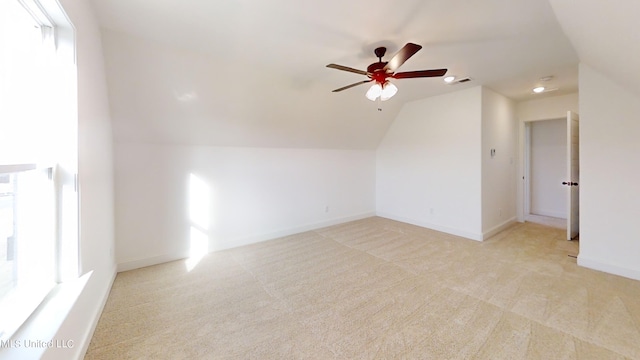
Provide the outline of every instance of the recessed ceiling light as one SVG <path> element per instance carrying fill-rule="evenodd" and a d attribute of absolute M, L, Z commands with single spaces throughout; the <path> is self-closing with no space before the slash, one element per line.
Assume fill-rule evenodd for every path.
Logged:
<path fill-rule="evenodd" d="M 541 86 L 537 87 L 536 86 L 533 90 L 534 93 L 540 93 L 544 91 L 545 89 L 545 87 Z"/>
<path fill-rule="evenodd" d="M 450 83 L 454 81 L 455 80 L 455 76 L 448 76 L 443 79 L 445 83 Z"/>

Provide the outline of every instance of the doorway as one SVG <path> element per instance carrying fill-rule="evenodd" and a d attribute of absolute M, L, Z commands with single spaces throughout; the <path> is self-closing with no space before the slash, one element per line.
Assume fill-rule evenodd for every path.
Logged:
<path fill-rule="evenodd" d="M 579 230 L 578 180 L 579 176 L 578 135 L 578 115 L 569 111 L 566 118 L 543 119 L 535 121 L 522 122 L 520 128 L 521 147 L 522 185 L 519 200 L 519 221 L 529 221 L 566 229 L 568 240 L 576 238 Z"/>
<path fill-rule="evenodd" d="M 528 145 L 525 150 L 527 165 L 527 188 L 526 200 L 528 200 L 528 209 L 525 220 L 533 222 L 540 222 L 566 228 L 567 204 L 564 200 L 565 187 L 560 184 L 564 181 L 567 166 L 565 154 L 567 150 L 566 137 L 566 123 L 564 119 L 549 119 L 551 120 L 527 122 L 525 135 Z"/>

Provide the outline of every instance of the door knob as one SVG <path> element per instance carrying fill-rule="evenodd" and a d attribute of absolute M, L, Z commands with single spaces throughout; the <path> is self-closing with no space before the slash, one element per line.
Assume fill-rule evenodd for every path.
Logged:
<path fill-rule="evenodd" d="M 571 185 L 567 182 L 562 182 L 563 185 Z"/>

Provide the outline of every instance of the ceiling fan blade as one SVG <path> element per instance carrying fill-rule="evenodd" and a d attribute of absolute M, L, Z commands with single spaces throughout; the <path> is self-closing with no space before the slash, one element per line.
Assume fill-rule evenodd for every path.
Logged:
<path fill-rule="evenodd" d="M 422 46 L 412 43 L 407 43 L 404 47 L 397 52 L 388 63 L 384 66 L 383 70 L 387 72 L 394 72 L 412 56 L 420 50 Z"/>
<path fill-rule="evenodd" d="M 346 71 L 363 75 L 368 76 L 371 74 L 365 71 L 353 68 L 335 64 L 329 64 L 325 67 L 341 70 Z"/>
<path fill-rule="evenodd" d="M 371 80 L 364 80 L 366 81 L 362 81 L 351 84 L 334 90 L 331 92 L 339 92 L 356 86 L 367 83 L 371 82 Z"/>
<path fill-rule="evenodd" d="M 435 77 L 439 77 L 445 75 L 448 69 L 434 69 L 432 70 L 428 70 L 414 71 L 395 73 L 392 77 L 397 79 L 410 78 L 414 78 Z"/>

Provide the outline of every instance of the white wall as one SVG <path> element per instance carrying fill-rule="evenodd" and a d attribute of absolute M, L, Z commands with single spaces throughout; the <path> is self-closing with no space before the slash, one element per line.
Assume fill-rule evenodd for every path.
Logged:
<path fill-rule="evenodd" d="M 372 216 L 375 210 L 375 152 L 367 150 L 329 150 L 213 147 L 115 143 L 116 175 L 116 256 L 120 270 L 124 270 L 185 257 L 189 254 L 191 225 L 189 197 L 190 175 L 195 175 L 209 190 L 202 213 L 208 213 L 204 232 L 209 239 L 209 250 L 215 250 L 238 246 L 363 217 Z"/>
<path fill-rule="evenodd" d="M 483 238 L 489 237 L 503 229 L 516 219 L 516 164 L 517 122 L 515 112 L 515 104 L 509 99 L 487 88 L 482 88 L 482 144 L 481 148 L 482 168 L 482 226 Z M 495 155 L 491 157 L 491 149 L 495 149 Z"/>
<path fill-rule="evenodd" d="M 585 64 L 580 64 L 580 224 L 581 222 L 579 264 L 588 267 L 640 280 L 640 228 L 636 225 L 640 216 L 640 165 L 640 96 L 625 89 Z"/>
<path fill-rule="evenodd" d="M 553 120 L 532 122 L 530 126 L 531 145 L 530 158 L 530 213 L 540 215 L 566 219 L 567 211 L 567 187 L 562 185 L 562 181 L 567 181 L 567 163 L 566 159 L 567 143 L 567 119 L 557 119 Z"/>
<path fill-rule="evenodd" d="M 481 158 L 479 152 L 481 148 L 481 86 L 469 89 L 406 103 L 383 139 L 377 150 L 376 175 L 376 210 L 378 215 L 478 240 L 482 239 L 481 206 Z"/>
<path fill-rule="evenodd" d="M 314 82 L 294 83 L 289 77 L 255 64 L 225 63 L 224 57 L 187 50 L 108 30 L 102 30 L 115 144 L 116 257 L 120 271 L 184 257 L 189 254 L 191 225 L 188 212 L 188 180 L 192 173 L 203 180 L 212 192 L 208 205 L 210 225 L 205 231 L 213 250 L 236 246 L 375 214 L 375 153 L 373 149 L 388 126 L 388 119 L 399 107 L 398 102 L 390 103 L 382 114 L 361 93 L 354 102 L 350 97 L 338 97 L 321 84 Z M 346 121 L 339 115 L 343 106 L 358 109 L 357 116 Z M 312 105 L 300 97 L 300 86 L 316 94 Z M 238 82 L 238 73 L 250 80 L 253 86 L 247 87 Z"/>
<path fill-rule="evenodd" d="M 516 104 L 516 114 L 520 122 L 566 118 L 567 111 L 579 113 L 578 93 L 548 97 L 526 101 L 521 101 Z"/>

